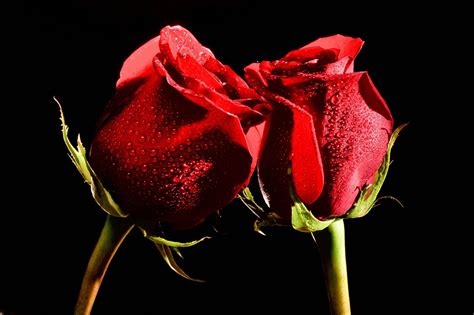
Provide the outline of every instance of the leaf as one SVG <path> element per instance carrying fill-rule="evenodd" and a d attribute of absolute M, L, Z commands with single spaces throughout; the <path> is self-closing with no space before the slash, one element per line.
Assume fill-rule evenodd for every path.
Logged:
<path fill-rule="evenodd" d="M 83 145 L 79 135 L 77 139 L 77 150 L 72 144 L 69 139 L 68 134 L 69 127 L 67 126 L 61 105 L 58 100 L 54 97 L 54 100 L 59 107 L 63 139 L 69 152 L 69 156 L 76 167 L 86 182 L 90 185 L 92 194 L 97 203 L 104 211 L 110 215 L 118 217 L 126 217 L 129 215 L 124 213 L 113 199 L 111 195 L 105 188 L 87 160 L 86 148 Z"/>
<path fill-rule="evenodd" d="M 295 193 L 292 185 L 290 183 L 290 194 L 292 199 L 294 203 L 292 207 L 292 217 L 291 219 L 293 228 L 298 231 L 303 232 L 310 233 L 322 230 L 329 226 L 330 224 L 334 222 L 334 219 L 326 220 L 322 221 L 317 219 L 306 207 L 303 202 L 301 202 Z"/>
<path fill-rule="evenodd" d="M 377 197 L 388 173 L 389 167 L 391 163 L 390 156 L 392 148 L 401 131 L 407 126 L 407 124 L 403 124 L 396 128 L 393 132 L 389 141 L 386 154 L 375 176 L 373 184 L 364 186 L 361 191 L 358 199 L 353 208 L 347 214 L 346 218 L 358 218 L 367 215 L 370 211 L 375 205 L 377 200 Z"/>
<path fill-rule="evenodd" d="M 175 272 L 179 275 L 188 280 L 199 282 L 205 282 L 202 280 L 193 278 L 186 274 L 177 263 L 174 257 L 172 249 L 168 246 L 162 244 L 156 243 L 155 244 L 163 258 L 169 267 Z"/>

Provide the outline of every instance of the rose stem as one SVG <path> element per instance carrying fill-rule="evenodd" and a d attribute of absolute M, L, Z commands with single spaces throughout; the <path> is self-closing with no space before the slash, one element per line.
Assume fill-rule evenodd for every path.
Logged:
<path fill-rule="evenodd" d="M 345 236 L 343 219 L 334 221 L 328 228 L 312 234 L 319 248 L 321 258 L 324 271 L 331 312 L 332 315 L 350 315 L 350 305 L 345 249 Z"/>
<path fill-rule="evenodd" d="M 127 220 L 108 215 L 105 223 L 93 252 L 89 260 L 88 264 L 82 283 L 74 314 L 77 315 L 90 314 L 94 302 L 103 278 L 111 260 L 122 242 L 134 226 Z"/>

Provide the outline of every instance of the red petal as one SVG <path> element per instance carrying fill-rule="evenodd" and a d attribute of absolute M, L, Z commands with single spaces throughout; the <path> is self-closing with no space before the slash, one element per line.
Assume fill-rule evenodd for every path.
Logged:
<path fill-rule="evenodd" d="M 313 122 L 311 115 L 299 108 L 293 106 L 293 117 L 295 124 L 292 134 L 292 174 L 296 192 L 300 199 L 306 204 L 312 204 L 319 196 L 323 190 L 324 180 L 323 166 L 320 153 Z"/>
<path fill-rule="evenodd" d="M 291 131 L 294 125 L 291 115 L 291 110 L 285 107 L 275 107 L 265 124 L 265 129 L 262 142 L 260 157 L 258 164 L 258 174 L 261 191 L 264 198 L 268 206 L 275 212 L 284 218 L 288 220 L 291 216 L 290 210 L 292 202 L 289 190 L 291 180 L 287 173 L 290 166 L 291 152 Z"/>
<path fill-rule="evenodd" d="M 120 77 L 116 84 L 117 89 L 123 86 L 124 83 L 130 80 L 142 79 L 148 77 L 153 71 L 153 57 L 159 53 L 159 35 L 146 43 L 132 53 L 125 61 L 120 72 Z"/>
<path fill-rule="evenodd" d="M 320 47 L 324 49 L 339 49 L 338 59 L 340 59 L 349 56 L 353 61 L 361 49 L 364 42 L 359 38 L 355 38 L 344 36 L 339 34 L 337 35 L 331 36 L 317 39 L 316 41 L 310 43 L 302 48 Z"/>
<path fill-rule="evenodd" d="M 309 207 L 320 218 L 334 217 L 344 215 L 351 207 L 360 189 L 371 180 L 379 167 L 386 152 L 388 140 L 392 129 L 393 121 L 387 106 L 365 72 L 334 76 L 326 82 L 327 90 L 320 93 L 325 93 L 324 102 L 314 100 L 312 105 L 315 112 L 319 113 L 321 118 L 317 122 L 318 139 L 324 164 L 325 188 L 319 199 Z"/>
<path fill-rule="evenodd" d="M 297 61 L 302 62 L 315 58 L 315 56 L 319 53 L 324 50 L 323 48 L 319 47 L 304 47 L 290 52 L 283 58 L 280 60 L 289 61 Z"/>
<path fill-rule="evenodd" d="M 178 53 L 177 62 L 178 69 L 179 74 L 194 81 L 196 80 L 201 82 L 209 88 L 219 92 L 225 95 L 225 90 L 221 82 L 217 77 L 207 70 L 199 63 L 189 55 L 181 53 Z"/>
<path fill-rule="evenodd" d="M 350 57 L 350 60 L 346 68 L 346 73 L 350 73 L 353 72 L 353 61 L 361 49 L 364 42 L 359 38 L 353 38 L 340 35 L 336 35 L 327 37 L 321 38 L 297 50 L 288 53 L 282 60 L 293 60 L 306 61 L 313 58 L 324 50 L 331 50 L 336 52 L 336 61 L 346 57 Z"/>
<path fill-rule="evenodd" d="M 249 151 L 251 154 L 253 158 L 253 160 L 251 168 L 251 172 L 252 174 L 254 170 L 260 155 L 261 145 L 265 127 L 265 122 L 262 123 L 256 126 L 249 128 L 248 132 L 246 133 L 246 137 L 248 145 Z"/>
<path fill-rule="evenodd" d="M 167 26 L 161 30 L 159 45 L 161 51 L 165 54 L 165 58 L 168 58 L 171 63 L 175 64 L 178 57 L 178 52 L 182 52 L 188 54 L 200 64 L 204 65 L 209 58 L 214 58 L 214 56 L 209 49 L 201 45 L 193 35 L 186 29 L 180 26 L 172 26 L 174 27 Z"/>

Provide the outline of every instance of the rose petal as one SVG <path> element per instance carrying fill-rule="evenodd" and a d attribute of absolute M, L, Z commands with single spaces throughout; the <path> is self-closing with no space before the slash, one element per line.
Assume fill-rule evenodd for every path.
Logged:
<path fill-rule="evenodd" d="M 333 53 L 334 55 L 331 61 L 330 55 L 326 56 L 328 60 L 321 63 L 325 64 L 342 59 L 346 57 L 350 57 L 349 62 L 345 70 L 346 73 L 353 73 L 353 61 L 361 49 L 364 42 L 359 38 L 353 38 L 340 35 L 335 35 L 328 37 L 320 38 L 313 42 L 297 50 L 295 50 L 287 54 L 282 60 L 291 61 L 307 62 L 307 61 L 315 58 L 322 53 L 327 51 Z"/>
<path fill-rule="evenodd" d="M 388 108 L 366 73 L 355 73 L 346 75 L 337 75 L 328 79 L 326 89 L 319 92 L 326 93 L 322 103 L 320 98 L 314 98 L 312 106 L 314 111 L 319 113 L 322 118 L 316 121 L 316 128 L 324 166 L 325 185 L 324 190 L 319 199 L 308 207 L 320 218 L 337 217 L 345 214 L 353 204 L 360 189 L 367 184 L 379 167 L 387 148 L 388 139 L 392 129 L 393 121 Z"/>
<path fill-rule="evenodd" d="M 121 88 L 126 82 L 132 80 L 143 79 L 150 75 L 153 71 L 153 65 L 152 61 L 154 56 L 159 52 L 159 35 L 141 46 L 130 55 L 125 61 L 120 72 L 120 77 L 116 84 L 117 89 Z"/>
<path fill-rule="evenodd" d="M 249 151 L 251 154 L 253 158 L 253 162 L 251 168 L 251 172 L 253 173 L 260 155 L 261 147 L 262 140 L 265 128 L 265 122 L 262 123 L 256 126 L 249 128 L 248 132 L 246 133 L 246 137 L 248 145 Z"/>
<path fill-rule="evenodd" d="M 360 38 L 355 38 L 344 36 L 339 34 L 337 35 L 320 38 L 315 41 L 310 43 L 302 48 L 320 47 L 324 49 L 338 49 L 339 53 L 336 59 L 341 59 L 347 56 L 351 57 L 352 60 L 354 60 L 361 49 L 364 43 Z M 353 63 L 351 62 L 347 70 L 348 73 L 353 71 Z"/>
<path fill-rule="evenodd" d="M 303 48 L 289 52 L 287 55 L 280 60 L 288 61 L 292 61 L 303 62 L 316 58 L 317 55 L 324 50 L 322 47 L 303 47 Z M 338 52 L 334 52 L 334 58 L 336 57 Z"/>
<path fill-rule="evenodd" d="M 177 58 L 177 69 L 180 75 L 192 79 L 193 81 L 198 80 L 205 84 L 208 88 L 213 89 L 223 94 L 226 93 L 221 81 L 214 75 L 208 71 L 190 55 L 179 52 Z"/>
<path fill-rule="evenodd" d="M 295 190 L 301 201 L 307 204 L 313 203 L 319 196 L 323 190 L 324 178 L 323 166 L 315 131 L 313 120 L 310 114 L 299 108 L 293 106 L 293 117 L 295 124 L 292 134 L 292 172 Z"/>
<path fill-rule="evenodd" d="M 172 26 L 174 27 L 167 26 L 161 30 L 159 45 L 161 51 L 165 54 L 165 58 L 169 58 L 169 61 L 174 64 L 178 57 L 178 53 L 184 49 L 186 54 L 188 54 L 200 64 L 202 65 L 206 63 L 209 58 L 215 58 L 211 51 L 207 48 L 201 45 L 193 35 L 186 29 L 180 26 Z"/>

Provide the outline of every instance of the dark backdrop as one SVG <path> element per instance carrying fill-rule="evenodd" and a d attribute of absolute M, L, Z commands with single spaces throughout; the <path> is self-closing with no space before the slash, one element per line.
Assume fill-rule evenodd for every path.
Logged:
<path fill-rule="evenodd" d="M 467 310 L 469 291 L 458 286 L 472 277 L 467 260 L 459 254 L 457 243 L 447 239 L 446 229 L 451 223 L 443 223 L 446 193 L 439 181 L 446 169 L 438 164 L 435 175 L 425 167 L 433 160 L 426 155 L 433 151 L 430 113 L 437 101 L 441 102 L 443 83 L 431 81 L 432 60 L 447 61 L 435 48 L 447 44 L 439 42 L 442 27 L 432 6 L 430 13 L 397 3 L 364 7 L 360 2 L 349 5 L 334 2 L 294 1 L 282 4 L 247 1 L 123 1 L 75 1 L 25 3 L 15 30 L 16 36 L 11 64 L 22 77 L 14 82 L 19 91 L 11 91 L 16 101 L 5 107 L 4 124 L 14 121 L 16 125 L 6 133 L 7 162 L 3 171 L 8 187 L 2 194 L 5 201 L 1 218 L 0 312 L 20 314 L 54 313 L 67 314 L 72 312 L 84 270 L 105 218 L 90 196 L 89 190 L 69 160 L 61 138 L 57 108 L 52 100 L 54 94 L 61 100 L 73 135 L 80 132 L 86 144 L 90 143 L 95 123 L 111 95 L 123 60 L 139 45 L 158 34 L 162 26 L 178 23 L 186 27 L 223 62 L 242 74 L 244 66 L 254 61 L 275 59 L 319 37 L 339 33 L 364 39 L 366 43 L 356 62 L 356 70 L 367 70 L 391 109 L 397 125 L 410 121 L 393 150 L 393 163 L 382 194 L 396 196 L 406 208 L 386 200 L 366 218 L 346 222 L 348 267 L 353 314 L 427 313 L 447 308 L 452 315 L 463 307 Z M 204 285 L 181 279 L 166 267 L 154 246 L 135 231 L 125 241 L 108 270 L 94 308 L 96 314 L 117 313 L 168 313 L 174 307 L 177 311 L 223 313 L 237 311 L 270 313 L 290 308 L 296 313 L 327 314 L 328 308 L 317 248 L 309 236 L 286 230 L 268 231 L 268 238 L 252 232 L 252 216 L 238 201 L 224 209 L 223 234 L 194 248 L 183 250 L 186 259 L 181 263 L 191 275 L 208 280 Z"/>

